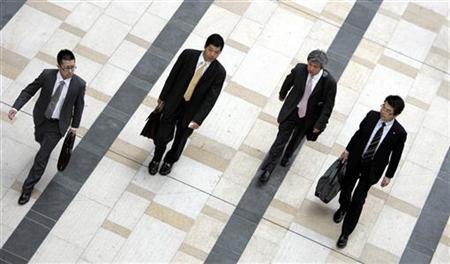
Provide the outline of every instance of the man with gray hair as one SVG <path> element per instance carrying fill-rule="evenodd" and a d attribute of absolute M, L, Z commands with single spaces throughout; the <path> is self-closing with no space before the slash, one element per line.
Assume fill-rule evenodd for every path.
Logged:
<path fill-rule="evenodd" d="M 315 141 L 321 132 L 323 132 L 333 109 L 336 93 L 336 82 L 329 72 L 323 68 L 328 60 L 326 53 L 321 50 L 314 50 L 307 56 L 307 64 L 301 63 L 297 64 L 286 78 L 279 93 L 279 100 L 284 102 L 277 119 L 279 124 L 279 128 L 277 136 L 260 168 L 262 170 L 259 175 L 260 182 L 264 183 L 268 181 L 270 176 L 283 152 L 287 143 L 288 145 L 281 160 L 281 166 L 287 166 L 292 155 L 299 145 L 305 134 L 308 140 Z"/>

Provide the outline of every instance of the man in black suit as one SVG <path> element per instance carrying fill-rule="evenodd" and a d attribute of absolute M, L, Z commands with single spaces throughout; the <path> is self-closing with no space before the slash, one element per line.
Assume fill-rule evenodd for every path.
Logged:
<path fill-rule="evenodd" d="M 33 119 L 35 127 L 35 140 L 40 144 L 40 148 L 35 157 L 33 165 L 22 187 L 22 193 L 18 201 L 21 206 L 28 202 L 35 184 L 39 181 L 45 170 L 51 153 L 59 141 L 66 132 L 70 125 L 70 132 L 75 133 L 80 124 L 84 106 L 84 97 L 86 86 L 86 82 L 73 73 L 76 67 L 74 54 L 69 50 L 61 50 L 57 56 L 57 65 L 58 69 L 46 69 L 31 83 L 22 91 L 14 103 L 8 114 L 9 119 L 13 120 L 20 109 L 41 89 L 40 95 L 36 102 L 33 112 Z"/>
<path fill-rule="evenodd" d="M 387 170 L 381 182 L 381 187 L 387 186 L 394 175 L 399 163 L 407 136 L 405 130 L 395 118 L 403 111 L 405 104 L 401 97 L 394 95 L 389 95 L 381 106 L 380 112 L 374 111 L 370 111 L 362 121 L 358 129 L 352 137 L 345 150 L 341 155 L 342 162 L 347 162 L 347 166 L 346 173 L 343 180 L 342 187 L 339 199 L 340 207 L 334 214 L 333 219 L 337 224 L 344 219 L 341 234 L 337 242 L 338 248 L 345 248 L 349 236 L 353 231 L 358 221 L 370 187 L 378 182 L 387 166 Z M 358 183 L 352 197 L 352 192 L 359 178 Z"/>
<path fill-rule="evenodd" d="M 148 167 L 149 172 L 152 176 L 157 173 L 162 158 L 166 149 L 166 145 L 174 138 L 174 131 L 176 126 L 175 138 L 171 148 L 164 157 L 164 161 L 158 172 L 162 175 L 166 175 L 170 173 L 173 165 L 179 158 L 181 154 L 189 136 L 193 133 L 193 130 L 198 129 L 213 107 L 221 91 L 226 75 L 225 69 L 217 59 L 221 52 L 224 46 L 224 41 L 222 37 L 216 33 L 207 38 L 203 51 L 199 50 L 187 49 L 181 53 L 170 73 L 159 96 L 157 108 L 162 109 L 162 116 L 160 124 L 155 140 L 155 151 L 154 156 Z"/>
<path fill-rule="evenodd" d="M 260 182 L 264 183 L 268 181 L 273 170 L 282 154 L 286 144 L 289 141 L 281 161 L 281 166 L 287 166 L 292 155 L 306 134 L 309 140 L 315 141 L 319 135 L 325 128 L 333 109 L 336 93 L 336 82 L 329 72 L 324 67 L 328 60 L 325 52 L 318 50 L 314 50 L 308 55 L 307 64 L 300 63 L 295 66 L 285 80 L 279 93 L 279 99 L 284 102 L 277 119 L 279 126 L 279 130 L 276 138 L 270 149 L 269 154 L 264 161 L 261 166 L 262 171 L 259 177 Z"/>

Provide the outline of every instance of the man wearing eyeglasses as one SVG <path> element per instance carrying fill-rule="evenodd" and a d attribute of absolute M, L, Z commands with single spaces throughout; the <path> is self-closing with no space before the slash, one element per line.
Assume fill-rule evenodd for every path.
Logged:
<path fill-rule="evenodd" d="M 387 186 L 394 175 L 399 163 L 407 136 L 407 133 L 400 123 L 395 119 L 402 111 L 405 105 L 403 99 L 396 95 L 388 95 L 381 107 L 380 112 L 374 111 L 370 111 L 362 121 L 358 129 L 352 137 L 345 150 L 341 155 L 342 162 L 347 162 L 347 169 L 342 183 L 342 187 L 339 199 L 340 207 L 335 213 L 333 217 L 334 222 L 338 223 L 344 220 L 342 227 L 342 231 L 337 243 L 337 248 L 343 248 L 347 245 L 348 238 L 355 228 L 358 221 L 370 187 L 379 181 L 387 167 L 386 173 L 381 182 L 381 187 Z M 351 194 L 356 184 L 356 188 L 352 196 Z"/>
<path fill-rule="evenodd" d="M 51 153 L 59 141 L 70 127 L 70 132 L 75 133 L 80 124 L 84 106 L 84 97 L 86 86 L 86 82 L 78 76 L 74 74 L 76 67 L 74 54 L 69 50 L 64 49 L 59 52 L 57 56 L 57 65 L 58 69 L 46 69 L 31 83 L 24 89 L 23 89 L 14 103 L 8 114 L 9 119 L 13 120 L 20 109 L 41 89 L 40 95 L 36 102 L 33 112 L 33 119 L 35 127 L 35 140 L 40 144 L 40 148 L 36 155 L 31 169 L 22 187 L 22 193 L 18 201 L 21 206 L 28 202 L 35 184 L 39 181 L 45 170 Z"/>

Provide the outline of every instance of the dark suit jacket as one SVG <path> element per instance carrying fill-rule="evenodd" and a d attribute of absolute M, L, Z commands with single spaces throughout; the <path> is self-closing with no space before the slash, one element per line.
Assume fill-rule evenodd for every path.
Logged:
<path fill-rule="evenodd" d="M 183 96 L 194 74 L 201 51 L 199 50 L 185 49 L 180 55 L 170 73 L 160 94 L 159 99 L 165 102 L 163 111 L 162 120 L 172 120 L 180 103 L 184 100 Z M 189 107 L 186 110 L 182 122 L 186 126 L 192 121 L 196 122 L 200 126 L 213 107 L 221 91 L 226 75 L 226 71 L 219 61 L 215 60 L 208 67 L 198 82 L 190 101 Z"/>
<path fill-rule="evenodd" d="M 42 88 L 38 99 L 34 107 L 33 114 L 33 118 L 36 130 L 37 133 L 40 125 L 46 120 L 45 116 L 45 112 L 50 101 L 56 80 L 58 69 L 45 69 L 35 80 L 22 90 L 20 94 L 14 103 L 13 108 L 20 110 L 23 106 L 26 103 L 35 95 L 38 90 Z M 60 114 L 59 123 L 59 127 L 61 135 L 64 135 L 70 125 L 75 128 L 79 128 L 84 106 L 84 97 L 86 85 L 85 81 L 76 75 L 74 75 L 71 80 Z"/>
<path fill-rule="evenodd" d="M 325 129 L 334 106 L 336 91 L 336 82 L 329 72 L 324 69 L 322 77 L 319 80 L 313 90 L 308 100 L 307 111 L 305 116 L 306 128 L 308 134 L 314 127 L 322 131 Z M 293 68 L 291 72 L 286 78 L 279 93 L 280 98 L 285 99 L 284 103 L 277 118 L 278 123 L 282 122 L 295 110 L 301 99 L 304 93 L 306 83 L 308 74 L 306 64 L 300 63 Z"/>
<path fill-rule="evenodd" d="M 379 146 L 372 161 L 371 181 L 375 183 L 380 179 L 387 165 L 389 165 L 385 175 L 389 178 L 393 177 L 398 166 L 402 153 L 407 136 L 405 129 L 400 124 L 398 121 L 394 120 L 393 124 L 389 131 Z M 376 111 L 370 111 L 362 121 L 360 124 L 359 128 L 352 137 L 346 148 L 349 154 L 347 169 L 347 173 L 357 173 L 356 170 L 360 164 L 362 155 L 365 148 L 376 125 L 380 118 L 380 113 Z"/>

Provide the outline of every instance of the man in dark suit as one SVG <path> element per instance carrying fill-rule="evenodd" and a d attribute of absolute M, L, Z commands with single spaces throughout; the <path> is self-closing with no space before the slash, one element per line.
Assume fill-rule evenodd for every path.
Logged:
<path fill-rule="evenodd" d="M 36 102 L 33 112 L 33 119 L 35 127 L 35 140 L 40 144 L 40 148 L 36 155 L 31 169 L 22 187 L 22 193 L 18 201 L 21 206 L 29 201 L 34 185 L 39 181 L 45 170 L 51 153 L 59 141 L 71 125 L 70 132 L 75 133 L 80 124 L 84 106 L 84 97 L 86 86 L 86 82 L 73 73 L 76 68 L 74 54 L 69 50 L 61 50 L 57 56 L 57 65 L 58 69 L 46 69 L 31 83 L 22 91 L 14 103 L 8 114 L 9 119 L 13 120 L 17 112 L 41 89 L 40 95 Z"/>
<path fill-rule="evenodd" d="M 265 159 L 261 166 L 262 171 L 259 177 L 260 182 L 264 183 L 268 181 L 273 170 L 282 154 L 286 144 L 289 142 L 281 162 L 281 166 L 287 166 L 292 155 L 306 134 L 308 139 L 315 141 L 319 135 L 325 128 L 333 109 L 336 93 L 336 82 L 329 72 L 323 68 L 328 60 L 325 52 L 318 50 L 314 50 L 308 55 L 307 64 L 300 63 L 295 66 L 285 80 L 279 93 L 279 99 L 284 102 L 277 119 L 279 126 L 278 134 L 270 149 L 269 154 Z"/>
<path fill-rule="evenodd" d="M 160 125 L 155 140 L 155 149 L 154 156 L 148 167 L 149 172 L 152 176 L 158 172 L 162 175 L 166 175 L 170 173 L 173 165 L 179 158 L 181 154 L 189 136 L 193 133 L 193 130 L 198 129 L 213 107 L 221 91 L 226 75 L 225 69 L 217 59 L 221 52 L 224 46 L 224 41 L 222 37 L 216 33 L 207 38 L 203 51 L 199 50 L 187 49 L 181 53 L 170 73 L 159 96 L 157 108 L 162 109 L 162 115 Z M 166 149 L 166 145 L 174 138 L 174 132 L 176 126 L 175 138 L 171 148 L 164 157 L 164 162 L 159 170 L 160 162 Z"/>
<path fill-rule="evenodd" d="M 333 219 L 337 224 L 344 219 L 341 234 L 337 242 L 337 246 L 342 249 L 346 246 L 349 236 L 353 231 L 358 221 L 370 187 L 378 182 L 387 166 L 387 170 L 381 183 L 381 187 L 387 186 L 394 175 L 399 163 L 407 136 L 406 131 L 395 118 L 401 113 L 405 105 L 401 97 L 394 95 L 389 95 L 381 106 L 380 112 L 374 111 L 369 112 L 360 124 L 359 128 L 352 137 L 345 150 L 341 155 L 342 162 L 347 162 L 347 166 L 346 173 L 343 180 L 342 187 L 339 199 L 340 207 L 334 214 Z M 352 192 L 359 178 L 358 183 L 352 197 Z"/>

